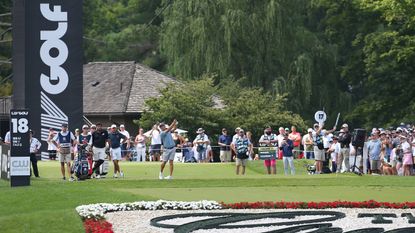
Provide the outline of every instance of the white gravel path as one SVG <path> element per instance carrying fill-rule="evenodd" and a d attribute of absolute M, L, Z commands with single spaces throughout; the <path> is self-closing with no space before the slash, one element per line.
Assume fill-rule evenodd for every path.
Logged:
<path fill-rule="evenodd" d="M 343 231 L 347 231 L 371 227 L 380 227 L 389 230 L 405 227 L 415 227 L 415 224 L 409 224 L 407 218 L 401 217 L 401 213 L 412 213 L 415 217 L 415 210 L 402 209 L 398 210 L 390 209 L 354 209 L 338 208 L 340 209 L 308 210 L 295 210 L 291 209 L 285 210 L 271 209 L 233 210 L 227 209 L 223 210 L 205 211 L 201 210 L 191 211 L 162 210 L 150 211 L 130 211 L 109 213 L 105 215 L 107 221 L 113 224 L 113 228 L 116 233 L 123 233 L 140 232 L 145 233 L 166 232 L 173 232 L 172 229 L 157 228 L 150 225 L 150 220 L 156 217 L 176 214 L 193 213 L 202 213 L 206 212 L 211 213 L 231 212 L 240 213 L 257 213 L 278 212 L 301 211 L 333 211 L 345 213 L 347 217 L 331 222 L 334 227 L 341 227 Z M 286 228 L 287 226 L 280 226 L 278 227 L 244 228 L 236 229 L 220 229 L 198 230 L 197 233 L 218 233 L 247 232 L 254 233 Z M 398 218 L 385 218 L 393 221 L 393 224 L 371 224 L 372 218 L 357 218 L 358 213 L 395 213 Z M 321 218 L 325 216 L 305 216 L 297 217 L 292 220 L 271 218 L 267 218 L 251 221 L 253 220 L 229 224 L 230 225 L 234 224 L 243 225 L 256 224 L 261 223 L 294 221 Z M 207 219 L 207 217 L 195 217 L 191 218 L 180 218 L 163 222 L 161 223 L 178 225 L 198 220 Z"/>

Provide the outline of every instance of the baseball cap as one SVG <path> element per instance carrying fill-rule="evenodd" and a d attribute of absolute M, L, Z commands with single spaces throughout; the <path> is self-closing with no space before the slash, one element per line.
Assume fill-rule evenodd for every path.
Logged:
<path fill-rule="evenodd" d="M 348 128 L 348 124 L 344 123 L 342 126 L 342 128 Z"/>
<path fill-rule="evenodd" d="M 68 124 L 67 123 L 63 123 L 62 126 L 63 127 L 68 127 Z"/>
<path fill-rule="evenodd" d="M 318 125 L 320 124 L 316 123 L 312 126 L 314 126 L 314 128 L 320 126 Z"/>
<path fill-rule="evenodd" d="M 313 131 L 311 128 L 308 128 L 307 132 L 309 133 Z"/>
<path fill-rule="evenodd" d="M 88 125 L 84 125 L 83 124 L 82 129 L 88 129 L 90 127 Z"/>
<path fill-rule="evenodd" d="M 244 132 L 244 129 L 240 128 L 239 132 Z"/>
<path fill-rule="evenodd" d="M 125 126 L 126 125 L 122 124 L 121 123 L 120 128 L 125 128 Z"/>
<path fill-rule="evenodd" d="M 96 128 L 96 126 L 97 125 L 93 124 L 92 123 L 91 128 Z"/>
<path fill-rule="evenodd" d="M 112 123 L 111 128 L 117 128 L 115 124 L 113 124 Z M 120 125 L 120 127 L 121 127 L 121 126 Z"/>

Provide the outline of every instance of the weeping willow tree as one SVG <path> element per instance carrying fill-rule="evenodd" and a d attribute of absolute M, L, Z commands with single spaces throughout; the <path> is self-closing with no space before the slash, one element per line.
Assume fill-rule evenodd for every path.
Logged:
<path fill-rule="evenodd" d="M 169 6 L 164 12 L 164 18 L 161 28 L 161 52 L 168 60 L 168 73 L 186 80 L 199 78 L 204 74 L 216 74 L 217 79 L 225 79 L 231 77 L 244 80 L 245 86 L 258 86 L 276 96 L 286 94 L 288 98 L 287 104 L 289 109 L 295 112 L 307 114 L 307 118 L 316 110 L 322 107 L 328 108 L 339 104 L 339 93 L 334 93 L 337 77 L 334 71 L 334 63 L 327 64 L 332 57 L 328 50 L 315 34 L 306 28 L 305 23 L 311 2 L 307 0 L 265 0 L 261 1 L 243 0 L 188 0 L 186 1 L 165 1 Z"/>

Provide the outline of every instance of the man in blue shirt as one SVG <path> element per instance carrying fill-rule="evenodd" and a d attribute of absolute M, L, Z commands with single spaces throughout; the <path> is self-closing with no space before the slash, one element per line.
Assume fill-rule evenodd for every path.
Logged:
<path fill-rule="evenodd" d="M 288 134 L 286 133 L 284 136 L 284 140 L 282 141 L 280 149 L 282 150 L 283 155 L 283 159 L 284 169 L 285 175 L 288 175 L 288 166 L 290 166 L 291 171 L 291 175 L 295 175 L 295 170 L 293 158 L 293 153 L 292 151 L 294 147 L 293 145 L 293 141 L 288 138 Z"/>
<path fill-rule="evenodd" d="M 127 137 L 118 131 L 116 125 L 113 124 L 111 127 L 111 132 L 107 135 L 110 140 L 110 152 L 114 165 L 114 173 L 113 177 L 117 179 L 117 173 L 119 173 L 120 177 L 123 177 L 124 175 L 119 166 L 119 162 L 122 158 L 121 149 L 121 145 L 127 141 Z"/>
<path fill-rule="evenodd" d="M 222 130 L 222 135 L 219 137 L 218 144 L 220 147 L 220 158 L 221 162 L 231 162 L 231 155 L 230 146 L 232 142 L 232 137 L 227 134 L 227 130 L 228 129 L 224 128 Z"/>
<path fill-rule="evenodd" d="M 372 174 L 379 174 L 380 172 L 380 160 L 381 146 L 381 142 L 379 139 L 378 133 L 374 132 L 376 133 L 372 133 L 372 137 L 368 144 L 368 151 L 370 162 L 370 169 Z"/>
<path fill-rule="evenodd" d="M 162 159 L 161 168 L 159 176 L 159 179 L 164 179 L 163 172 L 164 169 L 167 162 L 168 161 L 169 161 L 170 169 L 170 175 L 165 178 L 168 179 L 172 179 L 173 177 L 173 163 L 175 155 L 175 149 L 176 151 L 175 145 L 176 145 L 171 134 L 177 127 L 177 121 L 175 118 L 172 123 L 168 126 L 167 126 L 163 123 L 160 124 L 160 132 L 161 130 L 160 136 L 163 148 L 163 152 Z"/>

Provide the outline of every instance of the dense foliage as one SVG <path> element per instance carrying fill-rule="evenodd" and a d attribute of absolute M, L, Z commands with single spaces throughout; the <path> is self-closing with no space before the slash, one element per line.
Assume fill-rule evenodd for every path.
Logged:
<path fill-rule="evenodd" d="M 348 121 L 353 127 L 395 125 L 401 121 L 415 122 L 415 110 L 414 93 L 415 81 L 413 77 L 415 60 L 415 0 L 268 0 L 262 1 L 240 0 L 87 0 L 84 5 L 85 62 L 100 61 L 134 60 L 179 78 L 184 81 L 202 79 L 206 76 L 214 77 L 214 87 L 219 89 L 236 80 L 241 88 L 254 87 L 243 93 L 260 92 L 272 99 L 285 98 L 280 108 L 299 114 L 310 123 L 316 110 L 323 109 L 329 114 L 329 124 L 333 123 L 338 112 L 342 112 L 342 120 Z M 11 73 L 11 64 L 0 63 L 0 94 L 7 94 L 7 88 L 1 81 Z M 0 60 L 8 60 L 11 56 L 10 43 L 0 43 Z M 0 14 L 10 11 L 11 1 L 3 1 L 0 5 Z M 252 96 L 244 97 L 236 93 L 235 98 L 256 98 Z M 1 16 L 1 23 L 11 19 Z M 0 24 L 1 32 L 9 28 Z M 10 33 L 5 33 L 5 38 L 11 38 Z M 216 117 L 214 111 L 207 116 Z"/>
<path fill-rule="evenodd" d="M 299 115 L 289 112 L 284 109 L 284 105 L 285 99 L 280 96 L 274 97 L 260 89 L 246 88 L 240 87 L 239 84 L 230 82 L 223 87 L 215 87 L 211 78 L 205 78 L 194 81 L 188 81 L 182 84 L 172 85 L 163 90 L 161 98 L 156 98 L 150 99 L 147 103 L 149 110 L 145 112 L 139 122 L 140 126 L 144 128 L 151 128 L 154 123 L 162 121 L 168 124 L 175 118 L 179 121 L 178 128 L 183 127 L 188 130 L 190 138 L 194 138 L 196 130 L 200 127 L 204 128 L 209 136 L 213 136 L 213 140 L 216 140 L 216 136 L 220 134 L 222 128 L 226 126 L 231 134 L 236 127 L 241 127 L 252 132 L 255 139 L 258 138 L 263 134 L 264 127 L 270 125 L 274 128 L 282 126 L 288 127 L 294 125 L 301 129 L 305 129 L 305 124 Z"/>

